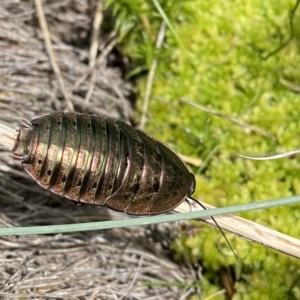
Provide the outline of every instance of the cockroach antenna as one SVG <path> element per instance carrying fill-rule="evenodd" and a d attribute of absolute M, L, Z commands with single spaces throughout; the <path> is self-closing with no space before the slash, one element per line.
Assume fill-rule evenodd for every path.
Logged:
<path fill-rule="evenodd" d="M 209 217 L 212 219 L 216 226 L 220 231 L 222 235 L 226 241 L 226 242 L 234 255 L 237 261 L 240 263 L 240 261 L 237 255 L 231 245 L 224 232 L 217 222 L 213 216 Z M 186 200 L 188 201 L 190 200 L 196 203 L 205 210 L 207 210 L 207 208 L 200 202 L 196 199 L 190 196 L 188 196 Z"/>

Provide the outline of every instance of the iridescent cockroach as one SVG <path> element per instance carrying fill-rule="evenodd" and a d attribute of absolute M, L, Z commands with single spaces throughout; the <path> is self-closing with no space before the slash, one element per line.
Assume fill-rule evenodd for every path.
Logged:
<path fill-rule="evenodd" d="M 120 211 L 135 215 L 151 215 L 164 213 L 172 210 L 189 197 L 194 192 L 195 184 L 195 179 L 179 156 L 168 147 L 144 132 L 133 128 L 125 123 L 97 116 L 71 112 L 67 113 L 56 112 L 33 120 L 29 122 L 23 121 L 12 151 L 15 159 L 21 160 L 25 170 L 43 188 L 68 199 L 80 206 L 84 204 L 104 205 L 114 210 Z"/>
<path fill-rule="evenodd" d="M 167 146 L 144 132 L 134 128 L 125 123 L 98 116 L 71 112 L 55 112 L 30 121 L 22 121 L 22 126 L 17 130 L 17 134 L 10 128 L 0 123 L 0 148 L 11 150 L 16 160 L 21 160 L 25 170 L 41 187 L 70 200 L 78 206 L 90 204 L 103 206 L 132 215 L 152 215 L 165 213 L 171 211 L 184 201 L 192 200 L 206 209 L 200 202 L 191 197 L 195 188 L 195 178 L 178 155 Z M 234 252 L 222 230 L 213 217 L 211 217 L 214 222 L 221 232 L 236 257 Z"/>

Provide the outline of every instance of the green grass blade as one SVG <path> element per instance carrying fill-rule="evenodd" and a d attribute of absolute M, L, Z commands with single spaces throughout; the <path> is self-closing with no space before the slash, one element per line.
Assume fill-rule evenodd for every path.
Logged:
<path fill-rule="evenodd" d="M 41 234 L 48 234 L 50 233 L 55 234 L 60 233 L 75 232 L 108 229 L 133 226 L 140 226 L 152 224 L 156 224 L 166 222 L 171 222 L 185 220 L 190 220 L 225 214 L 229 214 L 253 210 L 263 209 L 290 204 L 294 204 L 300 202 L 300 196 L 294 196 L 292 197 L 275 199 L 261 202 L 257 202 L 239 205 L 193 212 L 172 214 L 166 214 L 147 217 L 133 218 L 132 219 L 97 222 L 73 224 L 44 226 L 24 227 L 0 228 L 0 236 L 9 235 L 18 235 Z"/>
<path fill-rule="evenodd" d="M 164 10 L 160 4 L 157 0 L 152 0 L 153 4 L 156 6 L 157 10 L 168 27 L 174 36 L 179 46 L 184 50 L 184 54 L 185 54 L 189 62 L 195 71 L 197 69 L 192 58 L 191 57 L 191 53 L 187 49 L 183 43 L 179 36 L 175 30 L 170 20 L 166 14 Z"/>
<path fill-rule="evenodd" d="M 165 22 L 177 41 L 181 48 L 185 49 L 185 47 L 175 30 L 167 15 L 166 14 L 160 4 L 157 0 L 152 0 L 162 18 Z"/>

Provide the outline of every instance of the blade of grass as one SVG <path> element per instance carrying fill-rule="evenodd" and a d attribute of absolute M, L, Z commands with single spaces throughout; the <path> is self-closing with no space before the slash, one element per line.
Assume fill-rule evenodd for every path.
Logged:
<path fill-rule="evenodd" d="M 164 11 L 160 4 L 157 0 L 152 0 L 152 1 L 156 7 L 159 13 L 170 30 L 174 36 L 180 46 L 181 47 L 186 50 L 184 45 L 176 32 L 173 26 L 168 17 Z"/>
<path fill-rule="evenodd" d="M 297 0 L 294 6 L 289 12 L 289 20 L 290 34 L 286 41 L 284 42 L 280 45 L 274 50 L 267 54 L 263 56 L 262 55 L 262 59 L 266 60 L 272 56 L 280 51 L 287 46 L 294 37 L 294 17 L 298 7 L 300 3 L 300 0 Z"/>
<path fill-rule="evenodd" d="M 191 58 L 190 52 L 185 46 L 176 32 L 170 20 L 163 9 L 160 4 L 157 0 L 152 0 L 153 3 L 156 7 L 159 13 L 166 24 L 174 36 L 179 46 L 184 50 L 185 56 L 186 54 L 189 61 L 189 62 L 194 69 L 195 70 L 197 70 L 196 66 L 195 66 L 193 61 Z"/>
<path fill-rule="evenodd" d="M 176 214 L 166 214 L 121 220 L 73 224 L 42 226 L 8 228 L 0 228 L 0 235 L 14 235 L 37 234 L 60 233 L 84 231 L 108 229 L 121 227 L 138 226 L 168 222 L 197 219 L 220 215 L 263 209 L 298 203 L 300 202 L 300 196 L 292 196 L 294 197 L 283 198 L 251 203 L 212 209 Z"/>

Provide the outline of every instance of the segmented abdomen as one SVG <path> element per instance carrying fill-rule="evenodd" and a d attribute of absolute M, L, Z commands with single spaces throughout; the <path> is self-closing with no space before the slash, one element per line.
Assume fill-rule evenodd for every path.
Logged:
<path fill-rule="evenodd" d="M 113 209 L 136 215 L 157 214 L 169 211 L 176 207 L 194 191 L 194 178 L 180 158 L 170 149 L 150 136 L 122 122 L 118 122 L 97 116 L 74 113 L 53 113 L 31 121 L 32 127 L 20 129 L 19 137 L 14 150 L 15 154 L 23 157 L 23 164 L 27 172 L 44 188 L 73 201 L 98 205 L 105 205 Z"/>

